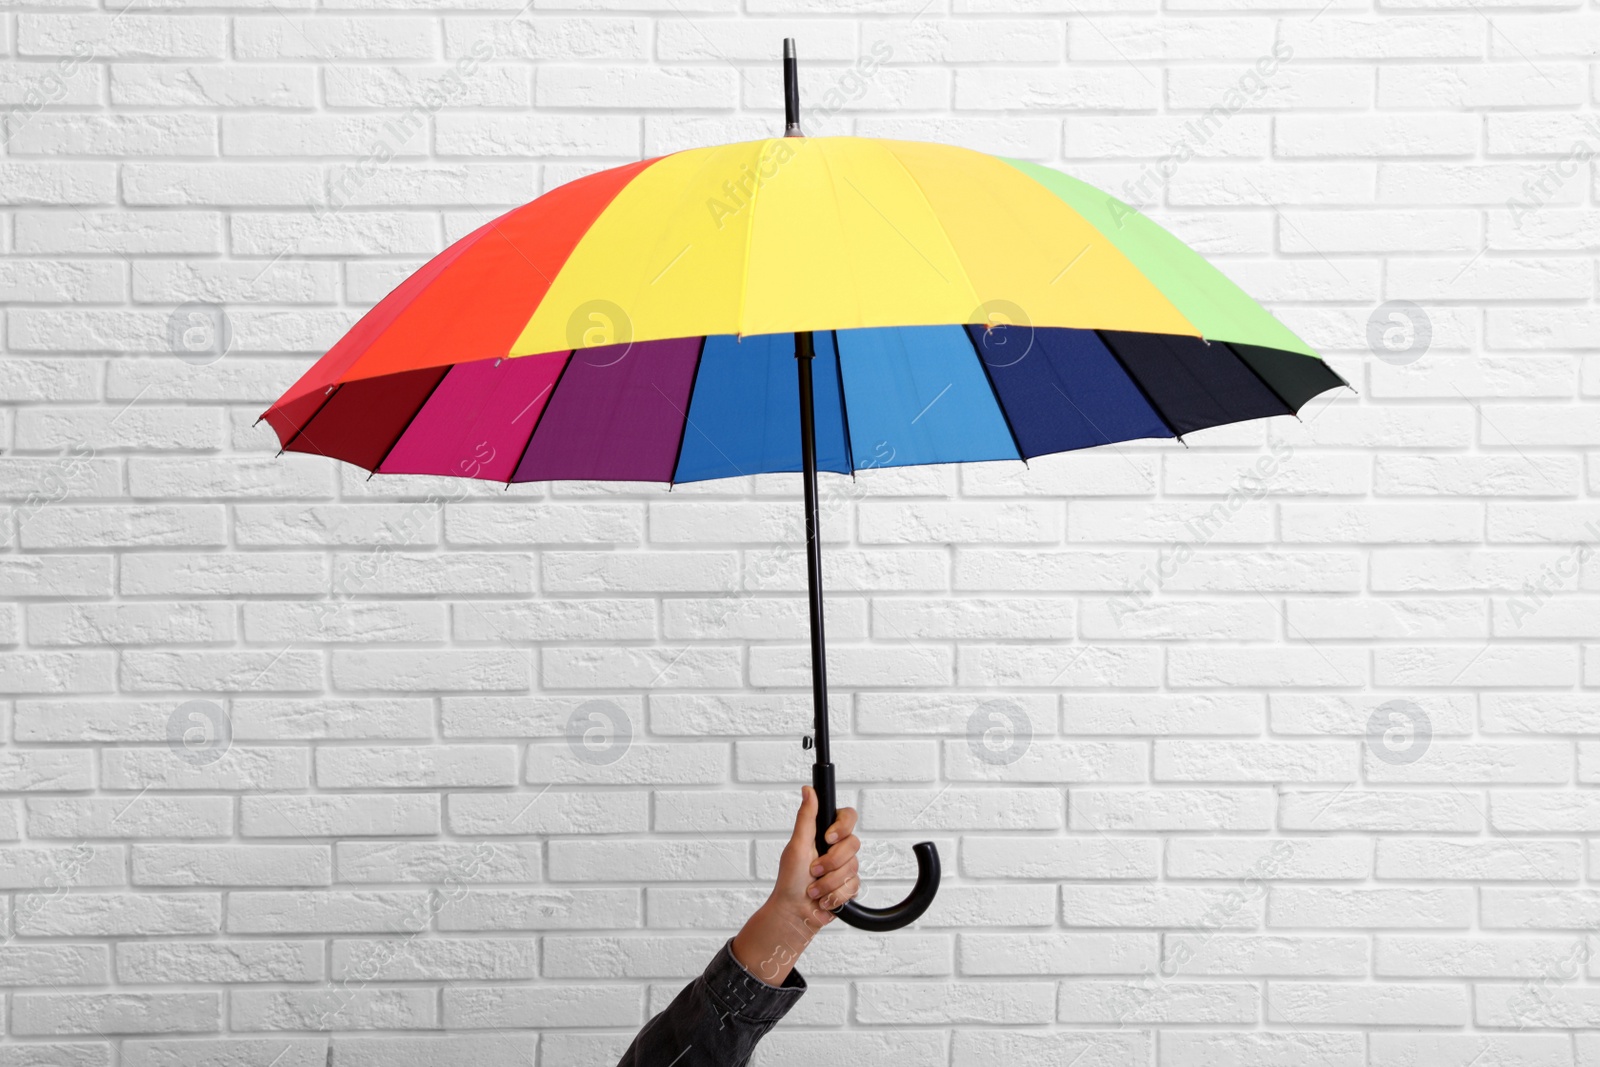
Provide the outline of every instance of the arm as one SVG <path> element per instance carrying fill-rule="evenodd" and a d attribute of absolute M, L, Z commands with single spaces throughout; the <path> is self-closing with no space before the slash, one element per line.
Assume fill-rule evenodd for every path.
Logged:
<path fill-rule="evenodd" d="M 818 931 L 835 917 L 829 912 L 853 897 L 859 889 L 856 857 L 860 844 L 853 834 L 857 814 L 851 809 L 841 809 L 827 836 L 831 849 L 819 860 L 813 839 L 818 800 L 806 786 L 793 833 L 780 859 L 779 872 L 771 894 L 733 938 L 721 948 L 701 975 L 689 983 L 665 1010 L 648 1022 L 622 1057 L 618 1067 L 736 1067 L 746 1064 L 756 1045 L 805 992 L 805 981 L 793 965 Z"/>

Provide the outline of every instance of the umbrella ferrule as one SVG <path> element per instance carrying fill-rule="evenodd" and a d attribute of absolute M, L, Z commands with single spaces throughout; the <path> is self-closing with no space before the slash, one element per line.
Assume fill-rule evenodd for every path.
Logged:
<path fill-rule="evenodd" d="M 785 110 L 785 137 L 803 137 L 799 120 L 799 99 L 795 38 L 785 38 L 783 45 L 783 67 Z"/>

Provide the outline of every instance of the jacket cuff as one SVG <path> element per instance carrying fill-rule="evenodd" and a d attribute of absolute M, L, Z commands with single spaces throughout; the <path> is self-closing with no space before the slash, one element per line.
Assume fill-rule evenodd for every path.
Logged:
<path fill-rule="evenodd" d="M 732 954 L 730 937 L 707 966 L 703 975 L 706 987 L 723 1011 L 744 1020 L 774 1023 L 783 1018 L 806 991 L 806 984 L 798 969 L 792 969 L 780 988 L 771 986 L 746 970 Z"/>

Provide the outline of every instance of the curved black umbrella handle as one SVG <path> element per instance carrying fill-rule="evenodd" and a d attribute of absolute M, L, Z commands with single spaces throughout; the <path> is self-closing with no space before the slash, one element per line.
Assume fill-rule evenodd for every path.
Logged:
<path fill-rule="evenodd" d="M 924 840 L 912 846 L 918 865 L 918 876 L 911 893 L 899 903 L 886 907 L 870 907 L 851 901 L 833 911 L 841 920 L 855 928 L 875 932 L 886 932 L 902 928 L 920 918 L 933 901 L 938 890 L 942 872 L 940 861 L 935 844 Z M 824 835 L 837 817 L 836 798 L 832 763 L 813 764 L 813 782 L 819 805 L 816 830 L 816 845 L 819 855 L 826 853 L 829 847 Z"/>

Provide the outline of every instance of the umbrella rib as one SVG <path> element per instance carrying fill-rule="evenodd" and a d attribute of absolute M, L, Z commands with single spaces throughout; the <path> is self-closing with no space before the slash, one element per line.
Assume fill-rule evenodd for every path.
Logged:
<path fill-rule="evenodd" d="M 736 312 L 736 335 L 741 339 L 745 333 L 745 311 L 748 293 L 750 273 L 749 266 L 751 259 L 757 215 L 757 206 L 761 182 L 757 181 L 751 189 L 746 216 L 743 259 L 741 266 Z M 759 142 L 757 161 L 758 167 L 770 144 L 777 139 L 765 138 Z"/>
<path fill-rule="evenodd" d="M 983 372 L 998 410 L 1007 428 L 1019 459 L 1027 465 L 1028 458 L 1023 449 L 1012 422 L 1000 395 L 989 366 L 970 329 L 965 325 L 955 326 L 966 336 Z"/>
<path fill-rule="evenodd" d="M 724 458 L 739 476 L 746 476 L 746 472 L 741 469 L 711 437 L 698 427 L 695 427 L 712 447 Z M 688 427 L 692 425 L 687 408 L 678 408 L 676 402 L 661 389 L 660 385 L 653 383 L 653 387 L 670 405 L 679 410 L 683 415 L 685 420 L 685 434 Z"/>
<path fill-rule="evenodd" d="M 506 490 L 512 485 L 516 474 L 524 462 L 532 441 L 555 399 L 556 392 L 573 360 L 576 349 L 568 352 L 567 358 L 553 383 L 548 388 L 549 396 L 534 423 L 518 457 L 517 463 L 513 465 L 506 481 Z"/>
<path fill-rule="evenodd" d="M 669 487 L 675 486 L 675 475 L 680 462 L 689 424 L 688 412 L 692 404 L 705 349 L 708 341 L 708 336 L 702 336 L 689 389 L 686 398 L 686 406 L 683 412 L 683 420 L 672 466 L 669 476 Z"/>
<path fill-rule="evenodd" d="M 291 445 L 301 437 L 315 418 L 320 415 L 335 394 L 342 389 L 344 383 L 340 382 L 327 390 L 322 401 L 314 412 L 296 429 L 294 433 L 281 447 L 278 454 L 281 455 L 289 449 Z"/>
<path fill-rule="evenodd" d="M 370 470 L 368 481 L 377 474 L 390 454 L 404 436 L 417 416 L 426 405 L 440 386 L 457 364 L 447 366 L 430 388 L 421 402 L 401 426 L 399 431 Z"/>
<path fill-rule="evenodd" d="M 954 243 L 940 218 L 940 214 L 934 207 L 921 181 L 894 149 L 891 141 L 877 141 L 878 145 L 895 164 L 917 192 L 923 204 L 934 219 L 939 234 L 943 237 L 945 245 L 960 276 L 959 281 L 964 282 L 974 305 L 982 302 L 965 264 L 956 249 Z M 950 280 L 945 278 L 922 251 L 913 244 L 912 246 L 947 284 L 951 284 Z M 869 200 L 869 204 L 893 227 L 893 223 Z M 909 238 L 901 232 L 901 237 L 911 244 Z M 857 191 L 866 200 L 865 194 L 857 187 Z"/>
<path fill-rule="evenodd" d="M 1250 362 L 1239 355 L 1232 345 L 1226 342 L 1220 342 L 1235 360 L 1241 364 L 1277 399 L 1283 404 L 1290 414 L 1294 415 L 1298 419 L 1298 409 L 1283 396 Z"/>
<path fill-rule="evenodd" d="M 846 393 L 842 375 L 842 353 L 837 330 L 831 330 L 835 365 L 840 401 L 842 426 L 847 463 L 854 481 L 856 469 L 853 453 L 853 444 L 850 433 Z"/>
<path fill-rule="evenodd" d="M 1151 410 L 1168 430 L 1180 443 L 1184 443 L 1181 434 L 1177 432 L 1170 420 L 1138 378 L 1104 336 L 1103 331 L 1097 329 L 1093 331 L 1097 339 L 1116 362 L 1141 395 Z"/>

